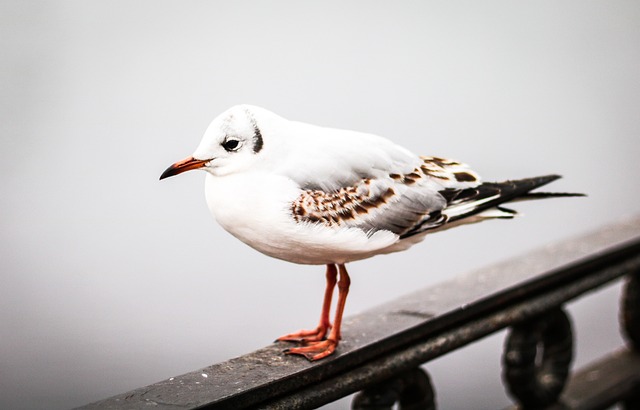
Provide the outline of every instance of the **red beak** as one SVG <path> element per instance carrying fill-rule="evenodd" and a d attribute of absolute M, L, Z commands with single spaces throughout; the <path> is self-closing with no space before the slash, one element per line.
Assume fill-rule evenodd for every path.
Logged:
<path fill-rule="evenodd" d="M 162 174 L 159 179 L 161 180 L 169 177 L 174 176 L 187 171 L 204 167 L 207 162 L 211 161 L 210 159 L 206 160 L 199 160 L 192 157 L 189 157 L 181 161 L 175 163 L 166 169 Z"/>

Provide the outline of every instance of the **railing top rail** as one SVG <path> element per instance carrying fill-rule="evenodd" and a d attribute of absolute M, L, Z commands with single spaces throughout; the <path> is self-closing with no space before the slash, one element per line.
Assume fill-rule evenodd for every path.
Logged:
<path fill-rule="evenodd" d="M 165 408 L 239 408 L 264 405 L 275 398 L 270 407 L 279 407 L 277 398 L 323 383 L 326 397 L 308 401 L 316 404 L 332 396 L 352 391 L 355 385 L 345 378 L 357 369 L 361 377 L 385 365 L 378 363 L 375 368 L 366 364 L 408 353 L 417 342 L 430 351 L 414 357 L 427 360 L 506 326 L 518 319 L 523 311 L 534 313 L 549 303 L 561 303 L 626 273 L 630 265 L 640 266 L 640 216 L 601 229 L 586 235 L 550 245 L 517 258 L 463 275 L 347 318 L 343 324 L 343 341 L 335 355 L 316 363 L 311 363 L 300 357 L 282 355 L 285 344 L 277 343 L 242 356 L 82 407 L 108 409 L 138 408 L 148 404 L 155 404 Z"/>

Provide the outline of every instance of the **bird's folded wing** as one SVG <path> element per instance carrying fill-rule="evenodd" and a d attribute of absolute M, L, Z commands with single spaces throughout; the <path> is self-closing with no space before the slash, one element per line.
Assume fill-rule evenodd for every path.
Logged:
<path fill-rule="evenodd" d="M 318 224 L 336 228 L 355 227 L 371 234 L 381 230 L 389 231 L 402 236 L 419 228 L 423 230 L 438 226 L 447 221 L 441 212 L 447 206 L 448 200 L 440 192 L 461 191 L 478 185 L 480 178 L 465 165 L 455 161 L 432 157 L 421 157 L 417 167 L 410 172 L 400 173 L 389 172 L 375 177 L 365 177 L 352 184 L 335 190 L 305 189 L 291 205 L 291 213 L 296 222 Z"/>

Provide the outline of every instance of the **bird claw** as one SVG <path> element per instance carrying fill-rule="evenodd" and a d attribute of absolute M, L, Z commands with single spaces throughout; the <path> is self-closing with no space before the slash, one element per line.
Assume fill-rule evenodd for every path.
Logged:
<path fill-rule="evenodd" d="M 304 347 L 291 348 L 284 350 L 284 353 L 289 354 L 295 354 L 303 356 L 310 361 L 314 361 L 319 360 L 332 354 L 335 350 L 338 344 L 336 340 L 330 339 L 314 342 L 310 342 Z"/>
<path fill-rule="evenodd" d="M 319 326 L 315 329 L 311 330 L 302 330 L 298 332 L 293 333 L 281 336 L 275 341 L 281 341 L 299 343 L 304 345 L 316 342 L 322 341 L 330 328 L 330 326 Z"/>

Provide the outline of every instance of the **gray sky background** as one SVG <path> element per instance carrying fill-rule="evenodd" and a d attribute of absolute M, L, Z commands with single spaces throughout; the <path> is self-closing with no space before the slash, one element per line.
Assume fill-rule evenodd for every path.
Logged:
<path fill-rule="evenodd" d="M 563 199 L 517 205 L 527 215 L 514 221 L 496 221 L 439 233 L 409 251 L 350 264 L 352 283 L 346 314 L 350 315 L 441 280 L 592 229 L 640 211 L 637 181 L 640 169 L 640 3 L 633 1 L 576 1 L 324 2 L 320 5 L 293 1 L 251 2 L 77 1 L 4 1 L 0 3 L 0 222 L 0 408 L 57 409 L 83 404 L 243 354 L 267 344 L 281 334 L 317 324 L 324 282 L 323 267 L 297 266 L 263 256 L 225 233 L 208 214 L 203 195 L 204 174 L 195 172 L 159 183 L 157 178 L 168 165 L 191 154 L 211 119 L 234 103 L 257 104 L 291 119 L 385 135 L 418 154 L 447 156 L 470 163 L 487 181 L 559 173 L 566 177 L 552 186 L 555 190 L 588 192 L 588 199 Z M 442 408 L 500 408 L 509 403 L 500 382 L 501 333 L 428 365 Z M 571 305 L 577 330 L 577 364 L 583 364 L 622 343 L 617 330 L 618 285 Z M 346 401 L 327 407 L 346 408 Z"/>

